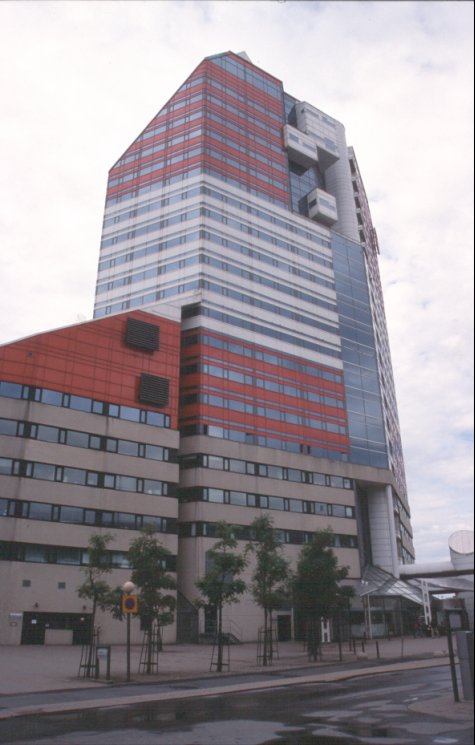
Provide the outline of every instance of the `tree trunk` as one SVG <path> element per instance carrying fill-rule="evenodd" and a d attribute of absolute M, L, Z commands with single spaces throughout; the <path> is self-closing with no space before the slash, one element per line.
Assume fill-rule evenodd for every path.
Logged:
<path fill-rule="evenodd" d="M 90 678 L 92 674 L 93 660 L 94 645 L 95 627 L 95 620 L 97 601 L 94 596 L 93 601 L 91 623 L 91 629 L 89 643 L 89 648 L 87 657 L 86 670 L 86 677 Z"/>
<path fill-rule="evenodd" d="M 153 621 L 149 625 L 147 632 L 147 658 L 146 673 L 151 675 L 152 669 L 152 658 L 153 636 Z"/>
<path fill-rule="evenodd" d="M 217 609 L 218 633 L 217 635 L 218 647 L 217 672 L 222 672 L 223 658 L 223 651 L 222 628 L 222 605 L 220 604 Z"/>
<path fill-rule="evenodd" d="M 264 608 L 264 629 L 263 652 L 263 666 L 267 666 L 268 641 L 268 612 L 267 608 Z"/>

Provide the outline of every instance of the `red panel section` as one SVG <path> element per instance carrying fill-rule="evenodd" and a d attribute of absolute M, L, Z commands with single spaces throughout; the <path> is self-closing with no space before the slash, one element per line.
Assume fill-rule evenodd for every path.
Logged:
<path fill-rule="evenodd" d="M 138 399 L 139 381 L 141 372 L 169 379 L 170 385 L 169 406 L 158 409 L 171 417 L 171 427 L 177 429 L 179 375 L 180 323 L 141 311 L 133 311 L 41 334 L 12 343 L 0 348 L 0 380 L 47 388 L 108 402 L 156 410 L 153 406 L 143 404 Z M 152 353 L 127 346 L 124 341 L 127 317 L 135 318 L 160 326 L 160 349 Z"/>
<path fill-rule="evenodd" d="M 132 193 L 136 190 L 200 166 L 225 176 L 287 205 L 289 200 L 287 166 L 287 159 L 283 144 L 282 127 L 284 123 L 283 99 L 270 94 L 225 70 L 210 60 L 204 60 L 189 78 L 184 89 L 177 92 L 149 124 L 141 135 L 126 152 L 121 160 L 110 172 L 107 200 Z M 190 149 L 190 143 L 167 145 L 157 153 L 150 153 L 150 148 L 178 136 L 180 131 L 192 132 L 198 125 L 204 127 L 204 136 L 201 142 L 201 153 L 188 159 L 185 151 Z M 211 155 L 207 148 L 231 154 L 238 164 L 255 172 L 249 173 L 229 163 L 220 162 L 216 156 Z M 216 139 L 207 137 L 212 132 L 220 133 L 224 141 L 220 146 Z M 263 164 L 252 152 L 262 154 L 269 162 Z M 220 124 L 211 118 L 213 112 L 224 120 Z M 141 173 L 141 170 L 149 170 L 151 161 L 155 167 L 153 172 Z M 152 135 L 153 129 L 166 127 L 164 131 Z M 134 156 L 133 161 L 122 163 L 125 156 Z M 277 171 L 271 164 L 279 164 L 285 171 Z M 183 122 L 183 117 L 192 117 L 198 114 L 198 118 Z M 242 148 L 235 154 L 235 142 Z M 258 71 L 265 77 L 276 80 L 262 71 Z M 114 183 L 120 177 L 125 178 L 123 183 Z M 199 78 L 197 85 L 192 85 L 193 78 Z M 256 69 L 253 65 L 245 62 L 245 66 Z M 241 131 L 232 129 L 234 123 Z M 275 148 L 266 147 L 265 141 Z M 176 156 L 183 153 L 183 159 Z"/>
<path fill-rule="evenodd" d="M 347 410 L 340 405 L 344 402 L 344 388 L 342 376 L 339 371 L 322 366 L 242 342 L 241 346 L 250 352 L 242 354 L 199 342 L 182 348 L 182 363 L 185 369 L 198 362 L 202 369 L 183 373 L 181 380 L 181 394 L 185 398 L 180 408 L 180 425 L 213 424 L 245 432 L 343 451 L 348 451 L 349 439 L 347 432 L 329 432 L 327 426 L 334 425 L 347 428 Z M 248 413 L 205 403 L 202 398 L 207 395 L 218 396 L 253 406 L 253 413 Z M 239 382 L 203 372 L 203 363 L 219 367 L 229 375 L 234 371 L 249 377 L 246 382 Z M 282 421 L 272 416 L 265 416 L 257 410 L 261 407 L 290 414 L 292 418 L 299 417 L 299 421 Z M 278 360 L 289 360 L 303 364 L 307 370 L 290 369 L 278 363 Z M 334 407 L 326 401 L 310 401 L 307 396 L 312 393 L 336 399 Z M 253 378 L 280 384 L 281 391 L 272 390 L 264 384 L 256 385 Z M 206 330 L 206 335 L 229 342 L 236 347 L 236 340 Z M 304 418 L 322 421 L 322 426 L 304 424 Z M 276 357 L 276 363 L 262 359 L 263 353 Z M 185 333 L 185 338 L 197 335 L 197 330 Z M 336 379 L 328 380 L 323 377 L 326 371 Z M 301 392 L 296 396 L 294 390 L 286 392 L 284 385 Z"/>

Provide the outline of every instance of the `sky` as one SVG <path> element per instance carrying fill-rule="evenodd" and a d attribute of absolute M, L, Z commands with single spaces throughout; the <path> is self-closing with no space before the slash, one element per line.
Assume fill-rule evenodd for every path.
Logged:
<path fill-rule="evenodd" d="M 108 170 L 204 57 L 229 50 L 248 54 L 252 62 L 283 81 L 285 91 L 343 122 L 363 176 L 380 245 L 380 266 L 398 402 L 417 562 L 449 560 L 448 538 L 452 533 L 473 527 L 473 2 L 437 2 L 225 0 L 71 1 L 2 0 L 0 10 L 0 344 L 92 318 L 97 263 Z"/>

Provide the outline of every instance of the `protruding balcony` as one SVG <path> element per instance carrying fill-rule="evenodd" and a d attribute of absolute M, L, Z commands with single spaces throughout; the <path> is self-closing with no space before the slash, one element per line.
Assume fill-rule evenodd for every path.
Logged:
<path fill-rule="evenodd" d="M 318 162 L 317 144 L 313 138 L 309 137 L 295 128 L 289 125 L 284 125 L 284 143 L 288 153 L 290 160 L 306 168 Z"/>
<path fill-rule="evenodd" d="M 316 188 L 307 195 L 309 217 L 314 220 L 329 226 L 333 225 L 338 219 L 337 207 L 335 198 L 330 194 L 322 189 Z"/>
<path fill-rule="evenodd" d="M 304 133 L 313 139 L 318 149 L 319 160 L 324 170 L 333 164 L 340 156 L 337 140 L 336 123 L 331 119 L 314 107 L 305 102 L 300 102 L 295 105 L 298 130 Z"/>

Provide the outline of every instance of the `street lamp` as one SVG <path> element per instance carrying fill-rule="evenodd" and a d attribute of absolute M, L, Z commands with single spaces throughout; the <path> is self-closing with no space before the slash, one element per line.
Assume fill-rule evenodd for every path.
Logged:
<path fill-rule="evenodd" d="M 132 597 L 136 588 L 135 584 L 131 581 L 126 581 L 122 587 L 123 593 L 123 599 L 122 604 L 123 612 L 125 612 L 126 618 L 126 627 L 127 631 L 126 642 L 126 654 L 127 666 L 126 681 L 130 683 L 130 626 L 131 608 L 128 606 L 135 607 L 135 600 L 131 605 L 128 601 L 132 600 Z"/>

